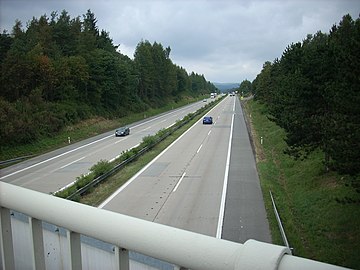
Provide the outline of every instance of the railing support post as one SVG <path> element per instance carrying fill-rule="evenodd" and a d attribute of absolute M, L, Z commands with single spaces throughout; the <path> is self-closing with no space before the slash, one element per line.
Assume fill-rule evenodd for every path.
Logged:
<path fill-rule="evenodd" d="M 81 243 L 80 234 L 75 232 L 69 231 L 68 229 L 67 234 L 67 238 L 69 249 L 69 256 L 70 262 L 69 269 L 71 270 L 75 270 L 82 269 L 82 264 L 81 247 Z"/>
<path fill-rule="evenodd" d="M 115 253 L 116 259 L 117 269 L 122 270 L 129 270 L 129 251 L 127 250 L 116 246 L 115 249 Z"/>
<path fill-rule="evenodd" d="M 33 260 L 33 269 L 36 270 L 45 270 L 45 264 L 44 249 L 43 236 L 42 221 L 31 217 L 29 217 L 29 221 L 31 232 L 32 243 L 33 253 L 32 252 Z"/>
<path fill-rule="evenodd" d="M 10 210 L 6 208 L 0 207 L 0 241 L 1 247 L 2 265 L 2 269 L 15 269 L 14 256 L 13 242 L 12 238 L 11 219 Z"/>

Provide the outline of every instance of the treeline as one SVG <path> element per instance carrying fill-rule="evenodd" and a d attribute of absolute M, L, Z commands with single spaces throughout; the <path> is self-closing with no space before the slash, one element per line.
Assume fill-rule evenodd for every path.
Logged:
<path fill-rule="evenodd" d="M 114 45 L 107 31 L 98 29 L 95 15 L 90 10 L 82 17 L 71 18 L 65 10 L 60 15 L 53 11 L 49 19 L 46 15 L 32 19 L 23 31 L 21 21 L 16 21 L 11 33 L 3 32 L 0 36 L 0 61 L 1 69 L 0 86 L 0 145 L 5 145 L 28 143 L 43 137 L 50 136 L 61 130 L 65 126 L 95 116 L 102 116 L 112 118 L 124 116 L 133 112 L 140 112 L 152 107 L 158 107 L 172 101 L 177 101 L 187 95 L 194 96 L 215 91 L 215 86 L 205 80 L 204 76 L 193 73 L 188 74 L 185 69 L 174 64 L 170 58 L 171 47 L 163 48 L 162 44 L 142 41 L 137 46 L 133 60 L 117 51 L 118 46 Z"/>
<path fill-rule="evenodd" d="M 354 175 L 360 173 L 360 19 L 353 20 L 350 15 L 345 15 L 338 25 L 334 25 L 328 34 L 318 32 L 314 35 L 308 35 L 303 41 L 289 45 L 283 53 L 280 59 L 265 63 L 261 72 L 252 83 L 252 90 L 255 94 L 255 98 L 268 106 L 269 117 L 287 132 L 286 142 L 288 146 L 286 152 L 298 158 L 303 158 L 316 149 L 321 149 L 324 154 L 324 162 L 327 168 L 340 172 Z"/>

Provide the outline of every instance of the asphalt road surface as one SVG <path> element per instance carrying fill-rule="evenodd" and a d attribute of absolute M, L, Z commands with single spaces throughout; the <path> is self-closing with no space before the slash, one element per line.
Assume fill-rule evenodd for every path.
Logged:
<path fill-rule="evenodd" d="M 196 123 L 156 158 L 103 203 L 100 207 L 108 210 L 199 233 L 242 243 L 251 238 L 267 242 L 271 240 L 254 159 L 240 103 L 237 97 L 227 97 L 207 114 L 213 117 L 214 125 L 203 125 L 201 119 Z"/>
<path fill-rule="evenodd" d="M 76 178 L 82 174 L 86 174 L 92 166 L 102 159 L 110 160 L 118 156 L 124 151 L 129 149 L 139 144 L 146 135 L 153 135 L 158 131 L 171 125 L 189 113 L 194 112 L 206 103 L 201 101 L 143 121 L 130 125 L 130 135 L 125 137 L 115 137 L 113 131 L 76 143 L 72 144 L 68 146 L 0 170 L 0 181 L 9 183 L 42 192 L 47 193 L 52 193 L 74 182 Z"/>
<path fill-rule="evenodd" d="M 271 237 L 262 195 L 259 179 L 257 172 L 255 159 L 250 142 L 246 124 L 244 118 L 243 112 L 238 99 L 236 99 L 236 108 L 233 126 L 232 148 L 231 153 L 228 180 L 227 186 L 226 203 L 222 234 L 222 238 L 236 242 L 243 243 L 249 239 L 253 239 L 265 242 L 271 243 Z"/>
<path fill-rule="evenodd" d="M 241 243 L 251 238 L 267 242 L 271 240 L 254 159 L 240 103 L 237 97 L 227 97 L 207 114 L 213 117 L 214 125 L 203 125 L 201 120 L 196 123 L 177 140 L 101 205 L 102 208 L 140 218 L 192 231 Z M 130 125 L 131 135 L 124 137 L 115 137 L 112 131 L 46 154 L 0 170 L 0 180 L 6 182 L 46 193 L 54 192 L 71 183 L 80 175 L 87 173 L 90 167 L 101 159 L 111 160 L 123 151 L 135 146 L 146 136 L 155 134 L 158 130 L 168 127 L 179 119 L 203 106 L 203 101 L 180 109 Z"/>

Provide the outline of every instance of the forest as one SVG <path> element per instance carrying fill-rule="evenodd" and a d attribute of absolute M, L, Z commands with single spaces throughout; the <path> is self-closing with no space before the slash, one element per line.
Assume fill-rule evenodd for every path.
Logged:
<path fill-rule="evenodd" d="M 321 150 L 324 155 L 323 162 L 327 170 L 334 170 L 344 174 L 359 175 L 360 171 L 360 19 L 353 20 L 350 15 L 345 15 L 338 25 L 334 25 L 328 33 L 318 32 L 313 35 L 309 35 L 301 42 L 293 43 L 286 48 L 279 59 L 264 64 L 261 72 L 252 83 L 251 90 L 255 95 L 255 99 L 266 105 L 268 117 L 286 131 L 287 153 L 297 158 L 304 158 L 313 151 Z"/>
<path fill-rule="evenodd" d="M 71 18 L 64 9 L 60 14 L 52 12 L 49 19 L 45 14 L 28 22 L 25 30 L 20 21 L 16 21 L 11 33 L 3 32 L 0 36 L 0 63 L 1 67 L 0 86 L 0 145 L 12 145 L 27 144 L 42 138 L 52 136 L 67 126 L 95 116 L 110 118 L 118 118 L 150 108 L 165 106 L 168 102 L 176 102 L 187 96 L 197 96 L 216 91 L 216 87 L 201 75 L 194 73 L 189 74 L 185 69 L 173 63 L 170 57 L 171 47 L 164 48 L 160 43 L 141 40 L 136 47 L 133 60 L 120 53 L 107 31 L 98 29 L 96 15 L 89 10 L 81 17 Z"/>

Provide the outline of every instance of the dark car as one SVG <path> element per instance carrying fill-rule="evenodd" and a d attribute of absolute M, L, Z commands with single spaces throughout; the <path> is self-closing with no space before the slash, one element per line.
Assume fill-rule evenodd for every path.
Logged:
<path fill-rule="evenodd" d="M 213 120 L 211 116 L 205 116 L 203 119 L 203 124 L 212 124 L 213 122 Z"/>
<path fill-rule="evenodd" d="M 116 137 L 121 136 L 125 136 L 130 134 L 130 128 L 128 127 L 124 127 L 120 128 L 115 131 L 115 135 Z"/>

